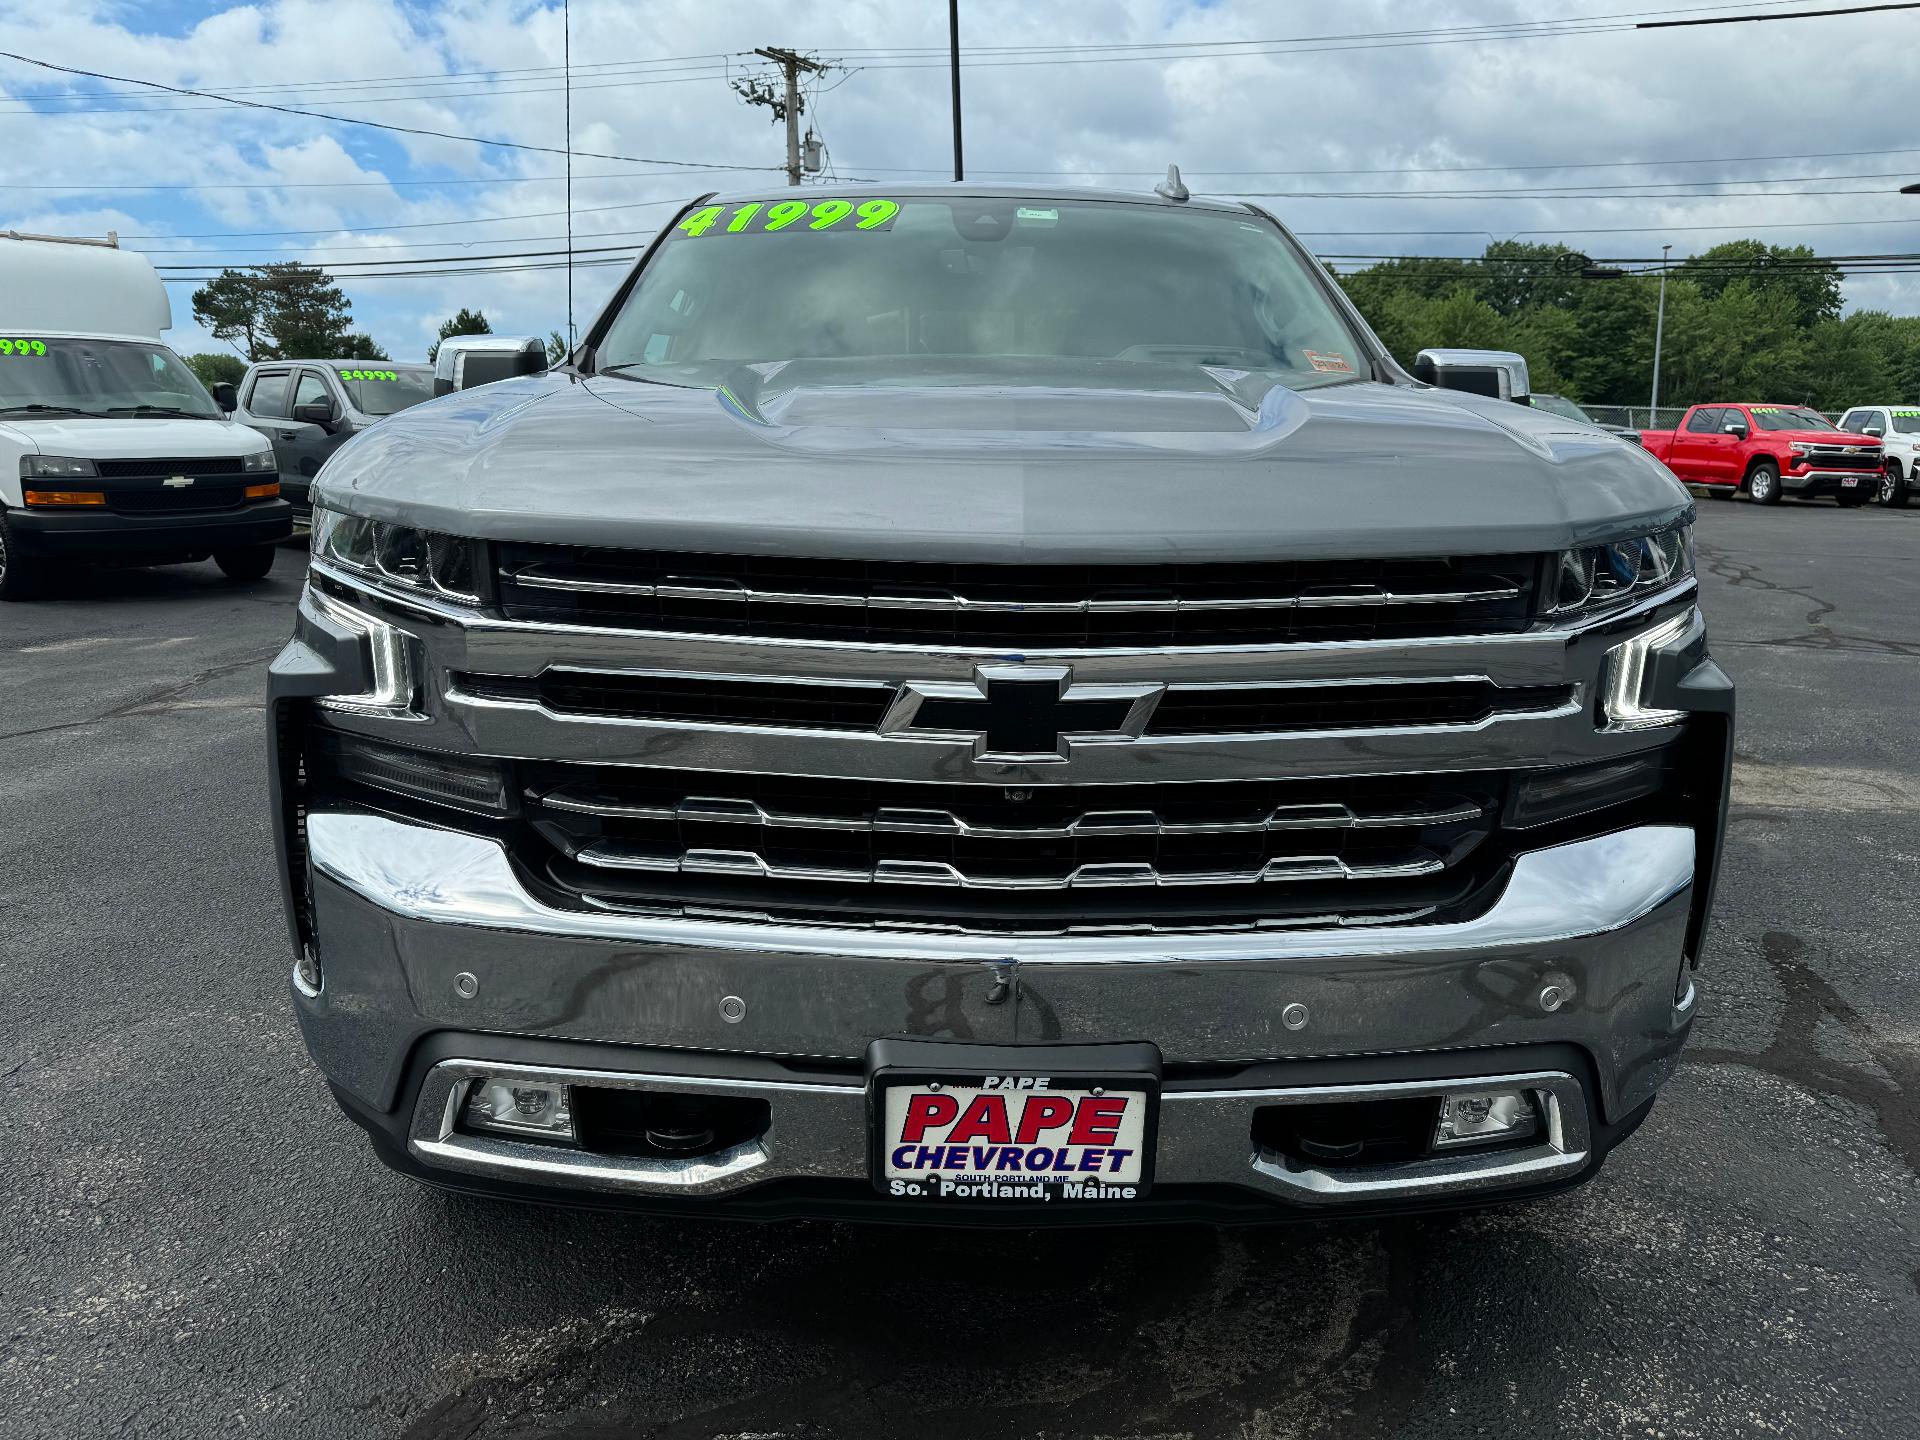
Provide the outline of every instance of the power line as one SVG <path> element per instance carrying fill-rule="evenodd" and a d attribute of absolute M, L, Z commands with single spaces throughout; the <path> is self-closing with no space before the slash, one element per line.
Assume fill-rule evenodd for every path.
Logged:
<path fill-rule="evenodd" d="M 1509 33 L 1729 8 L 1732 0 L 1719 3 L 1627 12 L 1575 15 L 1536 21 L 1511 21 L 1393 31 L 1364 31 L 1240 40 L 1111 42 L 969 46 L 969 54 L 1004 55 L 1047 55 L 1151 50 L 1177 53 L 1197 49 L 1232 51 L 1269 46 L 1352 40 L 1439 37 L 1496 32 L 1503 38 Z M 492 70 L 419 72 L 413 74 L 253 84 L 210 84 L 225 95 L 236 96 L 431 84 L 505 77 L 558 76 L 563 67 L 542 66 Z M 713 52 L 671 57 L 636 57 L 583 64 L 577 70 L 636 71 L 681 68 L 718 68 L 731 60 L 746 58 L 747 52 Z M 912 46 L 842 47 L 839 53 L 860 55 L 872 61 L 930 56 L 946 57 L 947 46 Z M 75 98 L 68 91 L 7 97 L 24 100 Z M 142 95 L 142 90 L 94 92 L 104 98 Z M 1794 0 L 1759 0 L 1763 4 L 1786 5 Z"/>
<path fill-rule="evenodd" d="M 1598 162 L 1562 161 L 1521 164 L 1308 169 L 1302 170 L 1230 170 L 1182 169 L 1187 176 L 1332 176 L 1427 175 L 1466 173 L 1526 173 L 1575 170 L 1718 164 L 1742 164 L 1920 154 L 1920 146 L 1890 149 L 1733 156 L 1682 157 Z M 95 193 L 189 192 L 203 190 L 402 188 L 450 186 L 562 183 L 562 174 L 300 182 L 265 176 L 255 180 L 177 184 L 43 184 L 0 181 L 0 190 Z M 1164 171 L 1084 170 L 990 170 L 975 173 L 994 178 L 1099 176 L 1160 176 Z M 946 168 L 863 167 L 880 175 L 947 174 Z M 601 172 L 575 175 L 575 181 L 646 179 L 631 172 Z M 1673 183 L 1716 183 L 1698 178 Z M 675 173 L 702 173 L 692 169 Z"/>
<path fill-rule="evenodd" d="M 265 110 L 392 132 L 444 139 L 533 153 L 568 154 L 578 158 L 597 158 L 627 163 L 657 165 L 685 169 L 763 171 L 774 167 L 688 161 L 595 152 L 576 152 L 532 144 L 380 122 L 223 95 L 131 77 L 122 77 L 63 65 L 12 52 L 0 51 L 0 57 L 58 72 L 129 84 L 135 84 L 172 93 L 216 100 L 234 106 Z"/>
<path fill-rule="evenodd" d="M 1873 12 L 1898 11 L 1920 9 L 1920 0 L 1912 0 L 1912 3 L 1886 3 L 1807 11 L 1787 12 L 1772 14 L 1749 14 L 1707 19 L 1669 20 L 1639 24 L 1635 29 L 1652 29 L 1737 23 L 1752 23 L 1807 18 L 1825 18 Z"/>

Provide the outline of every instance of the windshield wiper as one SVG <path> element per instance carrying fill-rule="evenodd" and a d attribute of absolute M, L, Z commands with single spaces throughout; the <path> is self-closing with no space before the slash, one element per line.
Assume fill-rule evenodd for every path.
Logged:
<path fill-rule="evenodd" d="M 646 376 L 626 373 L 648 363 L 644 361 L 629 362 L 596 368 L 594 374 L 599 375 L 617 375 L 637 382 L 665 386 L 672 388 L 692 388 L 669 381 L 657 379 Z"/>
<path fill-rule="evenodd" d="M 210 419 L 215 417 L 201 412 L 194 412 L 172 407 L 142 403 L 137 405 L 129 406 L 109 407 L 105 414 L 109 415 L 158 416 L 179 418 Z"/>
<path fill-rule="evenodd" d="M 0 413 L 13 414 L 27 413 L 46 414 L 60 414 L 102 418 L 104 412 L 94 411 L 63 405 L 51 405 L 37 402 L 21 405 L 8 405 L 0 406 Z"/>

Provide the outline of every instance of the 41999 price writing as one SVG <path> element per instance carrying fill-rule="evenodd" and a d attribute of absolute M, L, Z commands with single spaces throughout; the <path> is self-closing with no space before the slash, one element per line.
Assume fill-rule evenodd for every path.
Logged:
<path fill-rule="evenodd" d="M 762 202 L 710 206 L 694 211 L 673 228 L 686 237 L 814 231 L 872 231 L 888 229 L 900 210 L 899 203 L 889 199 L 872 199 L 856 204 L 842 198 L 811 203 L 797 200 L 770 203 Z"/>
<path fill-rule="evenodd" d="M 0 338 L 0 356 L 43 357 L 47 354 L 47 345 L 42 341 L 17 338 Z"/>

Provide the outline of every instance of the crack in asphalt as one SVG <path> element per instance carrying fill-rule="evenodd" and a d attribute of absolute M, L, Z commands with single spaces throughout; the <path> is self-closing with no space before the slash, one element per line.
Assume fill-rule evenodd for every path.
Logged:
<path fill-rule="evenodd" d="M 0 733 L 0 741 L 29 737 L 81 728 L 144 712 L 165 711 L 193 690 L 214 680 L 265 664 L 281 648 L 277 646 L 240 660 L 204 668 L 182 680 L 144 693 L 86 718 Z"/>
<path fill-rule="evenodd" d="M 1804 622 L 1812 634 L 1800 634 L 1756 640 L 1712 640 L 1714 647 L 1798 648 L 1892 654 L 1904 657 L 1920 657 L 1920 644 L 1836 633 L 1825 621 L 1838 609 L 1837 604 L 1807 590 L 1765 578 L 1759 563 L 1737 560 L 1716 547 L 1696 542 L 1696 554 L 1707 561 L 1707 571 L 1735 589 L 1750 589 L 1795 596 L 1811 605 Z"/>
<path fill-rule="evenodd" d="M 1920 1173 L 1920 1059 L 1920 1050 L 1884 1039 L 1873 1026 L 1834 986 L 1802 960 L 1806 942 L 1788 931 L 1769 930 L 1761 938 L 1762 953 L 1784 993 L 1785 1002 L 1772 1038 L 1760 1052 L 1694 1045 L 1685 1052 L 1685 1063 L 1752 1067 L 1809 1090 L 1850 1101 L 1873 1115 L 1890 1149 L 1912 1173 Z M 1834 1022 L 1869 1054 L 1882 1075 L 1820 1053 L 1815 1034 L 1823 1019 Z"/>

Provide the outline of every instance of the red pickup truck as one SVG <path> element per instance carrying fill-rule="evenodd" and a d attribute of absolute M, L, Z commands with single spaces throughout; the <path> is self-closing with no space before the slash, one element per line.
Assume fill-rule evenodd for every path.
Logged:
<path fill-rule="evenodd" d="M 1685 482 L 1707 486 L 1712 495 L 1728 499 L 1744 487 L 1756 504 L 1777 504 L 1783 493 L 1800 498 L 1833 497 L 1841 506 L 1854 507 L 1877 494 L 1882 463 L 1881 444 L 1877 439 L 1841 431 L 1815 411 L 1803 407 L 1753 404 L 1709 404 L 1690 407 L 1676 431 L 1641 431 L 1642 445 Z"/>

